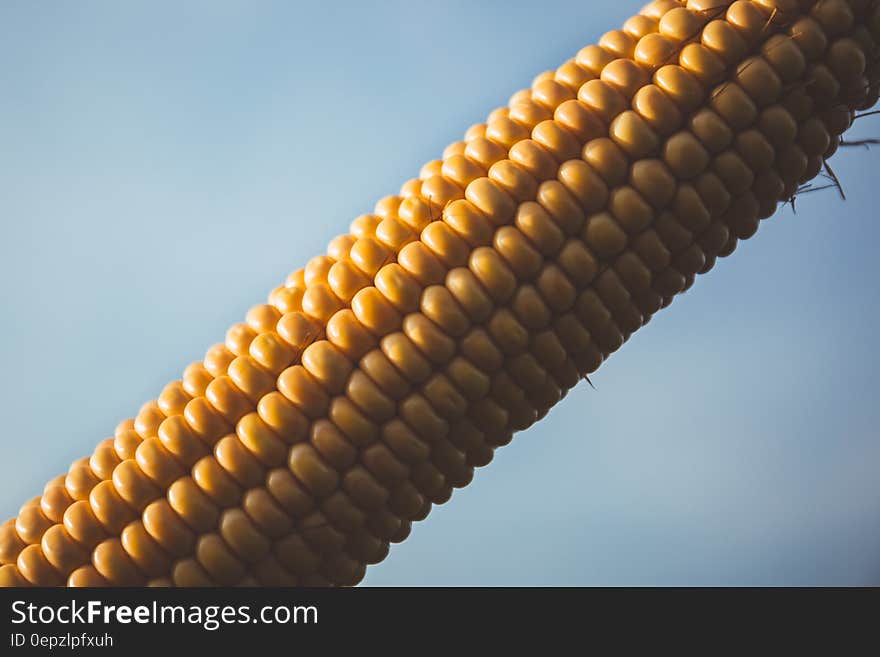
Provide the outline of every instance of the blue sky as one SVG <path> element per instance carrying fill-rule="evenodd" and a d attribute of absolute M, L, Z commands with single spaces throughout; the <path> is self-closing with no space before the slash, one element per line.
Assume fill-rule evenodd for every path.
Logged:
<path fill-rule="evenodd" d="M 639 2 L 413 2 L 353 3 L 238 2 L 59 2 L 49 5 L 8 0 L 0 5 L 0 299 L 0 412 L 0 515 L 7 516 L 139 409 L 282 280 L 366 210 L 542 70 L 554 67 L 638 10 Z M 844 203 L 831 191 L 801 197 L 796 215 L 786 208 L 612 357 L 593 378 L 596 390 L 581 385 L 537 426 L 519 436 L 446 505 L 436 509 L 386 561 L 369 569 L 366 584 L 880 584 L 880 450 L 876 336 L 878 328 L 877 152 L 848 149 L 833 160 L 849 199 Z M 860 120 L 855 135 L 880 135 L 880 116 Z"/>

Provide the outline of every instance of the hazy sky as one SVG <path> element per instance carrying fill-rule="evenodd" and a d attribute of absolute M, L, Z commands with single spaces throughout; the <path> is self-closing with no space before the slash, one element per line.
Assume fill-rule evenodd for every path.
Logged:
<path fill-rule="evenodd" d="M 0 313 L 0 412 L 0 514 L 7 516 L 106 436 L 216 341 L 273 287 L 373 205 L 545 68 L 554 67 L 638 10 L 639 2 L 395 2 L 371 3 L 220 2 L 5 2 L 0 5 Z M 544 420 L 498 453 L 494 462 L 367 573 L 366 584 L 880 584 L 880 464 L 878 356 L 878 151 L 846 150 L 833 160 L 849 200 L 830 191 L 801 197 L 796 215 L 786 208 L 612 357 L 593 378 L 597 390 L 580 386 Z M 859 121 L 855 133 L 880 136 L 880 116 Z"/>

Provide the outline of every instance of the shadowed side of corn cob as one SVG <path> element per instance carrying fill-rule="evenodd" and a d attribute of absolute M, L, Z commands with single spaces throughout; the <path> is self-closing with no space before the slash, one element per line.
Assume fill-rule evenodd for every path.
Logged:
<path fill-rule="evenodd" d="M 529 427 L 662 308 L 758 229 L 758 223 L 820 172 L 857 110 L 872 106 L 880 93 L 880 2 L 865 0 L 657 1 L 558 69 L 543 74 L 419 173 L 329 245 L 328 252 L 294 272 L 204 357 L 95 449 L 0 528 L 0 583 L 16 585 L 351 585 L 409 534 L 410 526 L 464 485 L 515 432 Z"/>

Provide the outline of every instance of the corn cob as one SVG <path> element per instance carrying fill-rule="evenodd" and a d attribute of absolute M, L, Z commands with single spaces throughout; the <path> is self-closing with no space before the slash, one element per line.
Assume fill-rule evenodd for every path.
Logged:
<path fill-rule="evenodd" d="M 543 74 L 478 125 L 368 214 L 278 287 L 218 344 L 106 439 L 0 527 L 0 583 L 10 585 L 353 585 L 422 519 L 492 459 L 493 451 L 538 420 L 654 315 L 725 256 L 821 170 L 857 111 L 874 105 L 880 93 L 880 2 L 865 0 L 657 1 L 555 70 Z"/>

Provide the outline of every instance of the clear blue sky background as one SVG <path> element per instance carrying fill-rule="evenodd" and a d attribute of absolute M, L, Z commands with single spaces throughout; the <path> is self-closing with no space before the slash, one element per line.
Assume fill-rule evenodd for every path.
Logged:
<path fill-rule="evenodd" d="M 39 3 L 5 0 L 0 7 L 0 364 L 0 514 L 8 518 L 51 477 L 82 456 L 214 342 L 256 302 L 373 204 L 544 69 L 554 67 L 638 10 L 639 2 L 450 2 L 316 3 L 228 1 Z M 365 579 L 367 584 L 880 584 L 880 466 L 878 354 L 878 153 L 851 149 L 834 159 L 850 200 L 829 192 L 802 197 L 795 216 L 788 208 L 623 347 L 594 377 L 597 391 L 581 385 L 538 426 L 521 435 L 448 504 L 436 510 Z M 856 134 L 880 136 L 880 120 L 864 119 Z"/>

